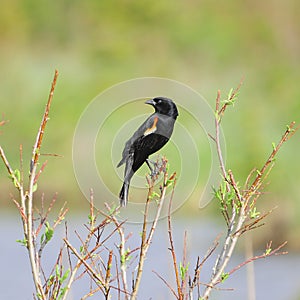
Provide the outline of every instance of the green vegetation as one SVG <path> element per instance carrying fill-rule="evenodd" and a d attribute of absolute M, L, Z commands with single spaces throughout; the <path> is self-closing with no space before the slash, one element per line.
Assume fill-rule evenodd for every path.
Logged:
<path fill-rule="evenodd" d="M 274 4 L 272 0 L 244 2 L 235 0 L 230 2 L 202 1 L 177 2 L 171 1 L 116 1 L 74 1 L 42 2 L 30 0 L 6 1 L 2 3 L 0 14 L 0 36 L 1 40 L 0 57 L 1 70 L 0 81 L 0 112 L 5 120 L 10 120 L 2 131 L 0 138 L 13 167 L 18 166 L 18 146 L 21 142 L 24 149 L 32 149 L 32 136 L 44 107 L 44 94 L 55 68 L 59 69 L 61 75 L 52 112 L 56 119 L 48 123 L 48 134 L 43 146 L 44 152 L 60 154 L 64 157 L 46 157 L 51 161 L 44 175 L 45 179 L 37 189 L 52 195 L 56 190 L 61 198 L 75 208 L 83 199 L 73 174 L 72 163 L 72 140 L 76 124 L 83 110 L 98 93 L 120 81 L 143 76 L 160 76 L 178 80 L 189 85 L 201 93 L 213 106 L 216 88 L 227 90 L 244 76 L 245 82 L 242 88 L 243 98 L 237 109 L 238 113 L 229 112 L 227 120 L 223 123 L 228 153 L 235 153 L 228 156 L 228 163 L 238 179 L 246 176 L 251 168 L 262 164 L 266 153 L 270 152 L 272 142 L 280 135 L 284 126 L 293 120 L 299 120 L 300 104 L 300 91 L 298 85 L 300 74 L 300 63 L 299 56 L 300 40 L 299 36 L 300 21 L 297 14 L 300 4 L 298 0 L 290 0 Z M 270 181 L 272 193 L 265 195 L 267 207 L 280 205 L 281 215 L 275 213 L 276 224 L 283 227 L 296 225 L 300 209 L 298 181 L 299 161 L 299 144 L 297 136 L 283 149 Z M 8 208 L 7 197 L 11 188 L 5 180 L 0 180 L 0 205 Z M 187 205 L 193 209 L 199 204 L 195 201 Z M 0 179 L 5 175 L 5 170 L 0 167 Z"/>

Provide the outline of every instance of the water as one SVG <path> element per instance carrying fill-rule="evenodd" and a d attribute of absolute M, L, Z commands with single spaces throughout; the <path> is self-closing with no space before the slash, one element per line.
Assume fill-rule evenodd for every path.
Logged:
<path fill-rule="evenodd" d="M 0 218 L 1 234 L 1 261 L 2 271 L 0 275 L 0 299 L 33 299 L 33 286 L 28 256 L 25 248 L 16 243 L 16 239 L 22 239 L 21 222 L 16 215 L 2 213 Z M 280 256 L 259 260 L 254 263 L 256 292 L 256 299 L 289 300 L 297 300 L 300 296 L 300 275 L 299 271 L 300 263 L 300 255 L 290 254 L 284 256 Z M 157 230 L 146 261 L 139 296 L 140 300 L 149 299 L 159 300 L 174 299 L 166 286 L 152 271 L 154 270 L 160 274 L 169 282 L 174 283 L 174 277 L 168 241 L 166 222 L 161 221 Z M 193 270 L 197 256 L 203 257 L 218 233 L 224 230 L 207 220 L 192 221 L 174 220 L 173 232 L 176 251 L 179 261 L 181 256 L 184 231 L 186 229 L 188 233 L 188 255 L 190 263 L 190 270 Z M 213 291 L 211 299 L 217 300 L 238 299 L 247 299 L 247 281 L 246 268 L 242 268 L 227 279 L 222 288 L 234 288 L 234 291 Z M 48 270 L 54 262 L 59 248 L 62 244 L 61 238 L 64 234 L 63 225 L 55 234 L 55 238 L 52 244 L 46 250 L 43 262 Z M 88 288 L 88 280 L 77 280 L 68 300 L 78 300 Z M 68 215 L 69 237 L 75 244 L 74 228 L 79 229 L 85 220 L 77 216 Z M 210 259 L 202 271 L 201 282 L 208 280 L 214 259 Z M 233 257 L 229 269 L 242 262 L 244 259 L 242 254 L 238 254 Z M 136 225 L 128 225 L 127 230 L 136 233 L 136 239 L 141 229 Z M 131 237 L 131 244 L 137 245 L 138 241 Z M 99 296 L 93 298 L 103 299 Z"/>

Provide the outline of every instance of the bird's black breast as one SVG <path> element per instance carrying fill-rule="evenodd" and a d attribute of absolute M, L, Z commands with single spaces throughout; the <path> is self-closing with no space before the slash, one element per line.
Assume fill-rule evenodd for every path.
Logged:
<path fill-rule="evenodd" d="M 133 171 L 136 171 L 145 161 L 150 155 L 156 152 L 160 149 L 168 142 L 169 138 L 165 136 L 158 134 L 153 133 L 146 136 L 142 136 L 135 141 L 132 146 L 130 152 L 134 154 Z"/>

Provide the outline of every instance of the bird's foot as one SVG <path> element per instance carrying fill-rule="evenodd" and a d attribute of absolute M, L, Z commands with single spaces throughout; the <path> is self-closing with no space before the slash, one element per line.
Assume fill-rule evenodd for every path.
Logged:
<path fill-rule="evenodd" d="M 152 178 L 156 177 L 159 173 L 159 166 L 158 162 L 152 161 L 148 159 L 147 158 L 146 162 L 150 170 L 150 174 L 151 178 Z M 153 167 L 151 165 L 152 163 Z"/>

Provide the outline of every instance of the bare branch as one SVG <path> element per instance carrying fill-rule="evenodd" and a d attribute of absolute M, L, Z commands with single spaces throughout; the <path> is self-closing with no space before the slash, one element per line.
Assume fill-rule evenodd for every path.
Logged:
<path fill-rule="evenodd" d="M 21 185 L 18 178 L 17 177 L 15 173 L 11 167 L 5 155 L 3 148 L 0 145 L 0 156 L 5 165 L 8 172 L 8 173 L 12 179 L 14 184 L 19 191 L 21 190 Z"/>
<path fill-rule="evenodd" d="M 271 249 L 272 241 L 269 243 L 268 243 L 266 251 L 263 254 L 252 257 L 243 262 L 235 267 L 230 271 L 228 273 L 229 276 L 244 266 L 256 260 L 269 257 L 272 256 L 281 255 L 285 255 L 289 252 L 285 251 L 281 252 L 280 251 L 287 243 L 287 241 L 286 241 L 279 245 L 276 249 L 272 250 Z M 218 283 L 222 282 L 221 281 L 220 279 Z"/>
<path fill-rule="evenodd" d="M 177 294 L 176 293 L 176 292 L 168 282 L 157 272 L 153 270 L 152 271 L 159 279 L 163 281 L 163 282 L 169 289 L 173 294 L 176 299 L 179 299 Z"/>
<path fill-rule="evenodd" d="M 48 99 L 43 117 L 38 133 L 33 149 L 31 162 L 30 167 L 30 173 L 32 172 L 35 165 L 37 164 L 40 153 L 40 149 L 41 147 L 44 134 L 46 125 L 49 119 L 49 113 L 51 104 L 53 97 L 56 84 L 58 76 L 58 72 L 59 71 L 55 70 L 55 74 L 52 83 Z"/>
<path fill-rule="evenodd" d="M 177 259 L 176 257 L 174 243 L 172 233 L 171 213 L 172 202 L 173 194 L 169 202 L 168 213 L 168 231 L 170 246 L 169 251 L 170 249 L 172 257 L 173 265 L 173 269 L 175 273 L 175 277 L 177 289 L 177 294 L 176 298 L 180 300 L 184 299 L 183 298 L 182 292 L 179 275 L 178 270 Z M 175 180 L 174 184 L 175 186 L 175 182 L 176 182 Z M 174 187 L 173 190 L 174 192 Z"/>

